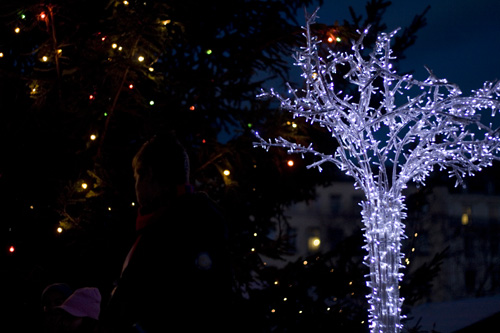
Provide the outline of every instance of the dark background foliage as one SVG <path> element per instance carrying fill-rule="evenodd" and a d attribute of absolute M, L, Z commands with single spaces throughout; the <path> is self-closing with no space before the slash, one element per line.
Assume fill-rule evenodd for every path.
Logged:
<path fill-rule="evenodd" d="M 351 331 L 367 330 L 365 294 L 360 234 L 345 240 L 337 250 L 307 259 L 310 264 L 291 263 L 283 269 L 268 268 L 261 262 L 260 253 L 276 259 L 289 250 L 286 238 L 268 238 L 269 228 L 286 224 L 285 208 L 292 203 L 314 198 L 316 185 L 328 183 L 340 177 L 337 171 L 328 166 L 321 174 L 305 168 L 311 158 L 298 159 L 278 150 L 265 151 L 253 147 L 254 128 L 267 137 L 287 136 L 299 141 L 313 141 L 331 150 L 329 135 L 320 129 L 289 119 L 273 102 L 255 98 L 262 86 L 274 81 L 280 86 L 287 79 L 292 61 L 290 55 L 303 41 L 301 28 L 296 19 L 305 7 L 321 5 L 321 1 L 304 0 L 282 1 L 112 1 L 55 0 L 50 2 L 28 1 L 2 1 L 0 33 L 0 111 L 0 147 L 3 157 L 0 161 L 1 244 L 6 247 L 16 246 L 15 254 L 4 250 L 0 256 L 3 314 L 10 318 L 6 325 L 13 331 L 22 330 L 21 319 L 37 315 L 41 290 L 49 283 L 64 281 L 76 286 L 99 286 L 105 299 L 133 237 L 135 214 L 131 159 L 142 143 L 153 135 L 174 130 L 191 157 L 192 180 L 197 189 L 206 192 L 219 204 L 229 221 L 236 290 L 241 293 L 240 306 L 247 311 L 258 330 L 279 332 L 330 331 L 334 327 Z M 368 1 L 365 14 L 352 12 L 352 18 L 342 23 L 319 22 L 312 27 L 325 48 L 348 49 L 357 29 L 371 25 L 370 42 L 378 31 L 384 30 L 383 15 L 390 1 Z M 394 49 L 399 57 L 415 42 L 416 33 L 425 23 L 425 12 L 418 15 L 395 41 Z M 423 271 L 424 278 L 435 271 L 436 262 Z M 292 169 L 286 163 L 292 157 L 295 163 Z M 186 226 L 186 241 L 189 247 L 189 226 Z M 175 274 L 175 267 L 167 267 L 169 274 Z"/>

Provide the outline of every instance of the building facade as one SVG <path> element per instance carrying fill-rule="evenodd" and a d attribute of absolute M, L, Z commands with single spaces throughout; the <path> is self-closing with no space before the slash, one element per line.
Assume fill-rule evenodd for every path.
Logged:
<path fill-rule="evenodd" d="M 405 221 L 407 239 L 403 240 L 403 249 L 408 272 L 433 259 L 436 254 L 444 251 L 445 256 L 439 273 L 432 282 L 433 288 L 426 301 L 436 302 L 453 300 L 468 297 L 488 296 L 500 293 L 500 195 L 493 193 L 474 193 L 445 186 L 435 186 L 418 189 L 412 186 L 405 192 L 408 217 Z M 363 192 L 355 189 L 351 181 L 333 183 L 327 187 L 318 188 L 316 200 L 298 203 L 290 207 L 286 212 L 289 219 L 288 234 L 292 251 L 283 262 L 271 261 L 271 265 L 283 265 L 288 261 L 296 261 L 318 252 L 327 252 L 334 249 L 346 238 L 362 228 L 360 203 L 363 198 Z"/>

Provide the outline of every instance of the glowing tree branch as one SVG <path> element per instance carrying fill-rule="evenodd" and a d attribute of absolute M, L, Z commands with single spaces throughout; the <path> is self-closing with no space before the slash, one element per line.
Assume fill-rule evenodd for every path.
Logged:
<path fill-rule="evenodd" d="M 500 146 L 499 132 L 481 123 L 477 110 L 490 109 L 493 116 L 500 105 L 500 83 L 486 83 L 470 97 L 463 97 L 457 86 L 435 76 L 429 71 L 430 76 L 424 81 L 418 81 L 410 75 L 399 76 L 393 69 L 392 60 L 391 40 L 397 31 L 379 34 L 373 51 L 367 56 L 362 56 L 363 40 L 368 30 L 361 32 L 359 40 L 354 42 L 351 53 L 330 52 L 326 60 L 320 56 L 318 50 L 318 41 L 311 35 L 310 26 L 316 18 L 314 13 L 308 20 L 305 30 L 307 45 L 300 50 L 296 57 L 296 64 L 302 69 L 306 87 L 299 91 L 289 90 L 294 95 L 291 99 L 283 97 L 272 90 L 261 95 L 279 99 L 282 108 L 299 117 L 328 129 L 338 146 L 334 154 L 326 154 L 316 150 L 312 144 L 306 146 L 289 141 L 281 137 L 273 140 L 265 140 L 255 133 L 259 141 L 256 145 L 268 149 L 273 146 L 285 147 L 289 153 L 314 154 L 318 159 L 308 167 L 320 167 L 324 162 L 331 162 L 354 178 L 356 187 L 364 191 L 365 197 L 362 203 L 362 220 L 365 226 L 365 262 L 370 268 L 367 284 L 371 291 L 368 297 L 370 326 L 372 332 L 399 332 L 401 328 L 401 307 L 403 301 L 400 297 L 398 286 L 403 274 L 399 271 L 402 266 L 401 240 L 404 235 L 405 204 L 402 192 L 410 181 L 422 184 L 435 166 L 449 170 L 451 176 L 455 176 L 458 185 L 466 175 L 472 175 L 498 158 Z M 336 89 L 334 77 L 339 69 L 348 69 L 343 78 L 358 90 L 351 96 Z"/>

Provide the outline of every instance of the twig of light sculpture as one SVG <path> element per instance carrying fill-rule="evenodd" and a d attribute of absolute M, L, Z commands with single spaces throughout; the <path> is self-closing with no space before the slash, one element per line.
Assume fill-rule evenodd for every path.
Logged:
<path fill-rule="evenodd" d="M 463 97 L 457 86 L 435 76 L 429 71 L 430 76 L 424 81 L 418 81 L 411 75 L 399 75 L 394 71 L 391 63 L 394 59 L 391 48 L 391 40 L 397 32 L 379 34 L 373 51 L 367 56 L 362 56 L 363 40 L 368 30 L 359 33 L 361 38 L 353 42 L 352 53 L 331 52 L 325 60 L 319 55 L 317 39 L 311 35 L 310 25 L 315 21 L 315 13 L 308 18 L 304 34 L 308 43 L 296 54 L 296 65 L 302 69 L 305 80 L 305 87 L 299 91 L 289 89 L 294 98 L 285 98 L 272 90 L 261 95 L 279 99 L 282 109 L 292 113 L 294 117 L 303 117 L 307 121 L 327 128 L 338 145 L 334 154 L 326 154 L 316 150 L 312 143 L 307 146 L 295 143 L 280 137 L 273 140 L 265 140 L 256 132 L 258 140 L 255 145 L 268 149 L 273 146 L 285 147 L 289 153 L 314 154 L 318 159 L 307 167 L 321 167 L 322 163 L 330 162 L 354 178 L 356 188 L 363 190 L 365 196 L 361 204 L 367 254 L 364 260 L 371 270 L 367 276 L 370 328 L 372 332 L 399 332 L 401 328 L 401 308 L 403 300 L 399 294 L 399 283 L 403 275 L 400 271 L 402 264 L 401 241 L 404 236 L 405 203 L 402 192 L 410 181 L 425 185 L 424 181 L 435 166 L 449 170 L 451 176 L 455 176 L 459 185 L 464 176 L 471 175 L 498 159 L 500 147 L 499 132 L 480 122 L 480 118 L 476 111 L 483 109 L 490 109 L 493 116 L 500 105 L 500 83 L 486 83 L 470 97 Z M 356 98 L 336 89 L 333 75 L 340 66 L 347 66 L 347 74 L 343 77 L 351 84 L 357 86 Z"/>

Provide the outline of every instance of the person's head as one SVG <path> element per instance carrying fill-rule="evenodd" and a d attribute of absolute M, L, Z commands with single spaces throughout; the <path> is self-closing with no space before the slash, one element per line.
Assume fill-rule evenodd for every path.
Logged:
<path fill-rule="evenodd" d="M 133 159 L 132 166 L 134 171 L 135 187 L 138 202 L 141 207 L 147 206 L 151 204 L 159 198 L 167 197 L 176 190 L 177 186 L 189 183 L 189 158 L 184 148 L 172 134 L 167 135 L 156 136 L 145 143 L 139 150 Z"/>

